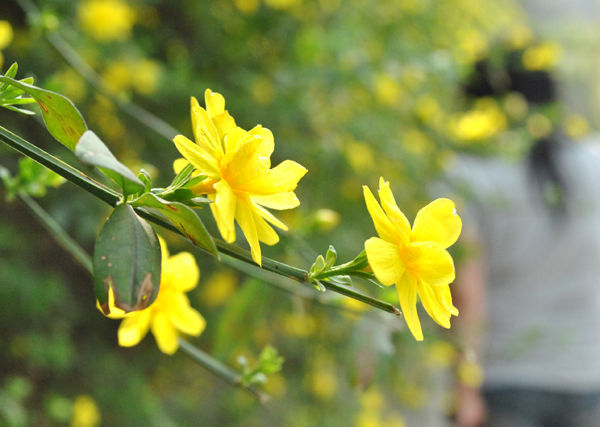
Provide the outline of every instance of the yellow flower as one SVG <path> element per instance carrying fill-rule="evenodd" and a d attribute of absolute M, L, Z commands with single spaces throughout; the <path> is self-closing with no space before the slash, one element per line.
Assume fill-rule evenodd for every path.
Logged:
<path fill-rule="evenodd" d="M 434 321 L 444 327 L 449 329 L 451 315 L 458 315 L 458 310 L 453 306 L 449 286 L 455 277 L 454 262 L 446 249 L 456 241 L 461 231 L 462 223 L 451 200 L 442 198 L 435 200 L 418 212 L 412 228 L 406 217 L 398 208 L 388 183 L 380 177 L 379 188 L 380 206 L 367 186 L 363 186 L 365 200 L 379 237 L 372 237 L 365 242 L 366 254 L 370 265 L 377 279 L 387 287 L 395 283 L 401 308 L 410 331 L 417 340 L 421 341 L 423 336 L 416 306 L 418 294 L 424 308 Z"/>
<path fill-rule="evenodd" d="M 174 142 L 180 153 L 200 172 L 208 178 L 193 189 L 198 194 L 207 194 L 212 201 L 210 207 L 222 237 L 228 242 L 234 242 L 236 237 L 234 219 L 238 223 L 250 246 L 253 260 L 261 266 L 261 251 L 259 241 L 272 245 L 279 241 L 278 235 L 267 222 L 285 231 L 288 227 L 272 215 L 266 208 L 282 210 L 297 207 L 300 203 L 294 192 L 298 182 L 307 171 L 303 166 L 289 159 L 271 169 L 270 157 L 274 149 L 274 141 L 271 131 L 258 125 L 248 132 L 237 126 L 225 107 L 224 96 L 207 89 L 205 93 L 206 110 L 199 106 L 196 98 L 191 97 L 191 113 L 192 125 L 196 144 L 181 134 L 175 137 Z"/>
<path fill-rule="evenodd" d="M 178 336 L 180 332 L 188 335 L 199 336 L 205 328 L 205 320 L 196 310 L 191 307 L 188 298 L 184 293 L 196 287 L 199 277 L 199 272 L 195 259 L 192 254 L 185 251 L 170 257 L 164 240 L 160 239 L 161 243 L 162 258 L 160 290 L 156 299 L 153 304 L 144 310 L 128 313 L 122 321 L 118 331 L 119 346 L 129 347 L 138 344 L 151 329 L 160 350 L 167 354 L 173 354 L 178 348 Z M 115 310 L 111 306 L 111 313 Z"/>
<path fill-rule="evenodd" d="M 135 19 L 135 11 L 127 4 L 118 0 L 89 0 L 79 5 L 78 16 L 79 24 L 83 30 L 95 39 L 101 42 L 117 41 L 121 41 L 129 38 Z"/>
<path fill-rule="evenodd" d="M 5 48 L 12 42 L 13 36 L 13 30 L 11 25 L 9 21 L 4 20 L 0 20 L 0 50 Z"/>
<path fill-rule="evenodd" d="M 93 398 L 87 395 L 78 395 L 73 404 L 71 423 L 71 427 L 94 427 L 100 425 L 101 418 L 100 411 Z"/>

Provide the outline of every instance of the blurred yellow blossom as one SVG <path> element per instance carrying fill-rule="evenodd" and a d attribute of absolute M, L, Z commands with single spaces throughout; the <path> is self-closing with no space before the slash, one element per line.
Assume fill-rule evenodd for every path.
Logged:
<path fill-rule="evenodd" d="M 174 142 L 180 153 L 199 171 L 206 175 L 207 179 L 195 187 L 194 191 L 199 194 L 207 194 L 212 201 L 210 207 L 222 237 L 229 243 L 235 242 L 236 235 L 234 220 L 238 223 L 250 246 L 253 260 L 261 266 L 261 251 L 259 241 L 274 246 L 279 240 L 279 236 L 267 222 L 283 230 L 287 230 L 287 226 L 270 213 L 266 208 L 281 210 L 295 208 L 300 204 L 294 192 L 298 182 L 308 170 L 292 160 L 286 160 L 271 170 L 270 157 L 274 149 L 274 140 L 271 131 L 258 125 L 248 132 L 238 126 L 225 108 L 225 101 L 222 95 L 207 89 L 205 93 L 206 110 L 200 107 L 195 97 L 191 99 L 191 118 L 196 144 L 181 134 L 175 137 Z"/>
<path fill-rule="evenodd" d="M 476 388 L 481 386 L 484 377 L 482 368 L 475 362 L 471 362 L 464 360 L 459 363 L 458 370 L 458 377 L 460 382 L 470 387 Z"/>
<path fill-rule="evenodd" d="M 375 94 L 377 101 L 386 106 L 392 106 L 398 103 L 402 95 L 402 89 L 398 83 L 388 74 L 379 73 L 375 76 L 374 87 Z"/>
<path fill-rule="evenodd" d="M 590 130 L 590 126 L 588 121 L 582 115 L 576 114 L 571 114 L 566 117 L 564 125 L 565 131 L 568 136 L 574 139 L 580 138 L 588 134 Z"/>
<path fill-rule="evenodd" d="M 338 225 L 340 221 L 340 214 L 332 209 L 323 208 L 317 210 L 314 215 L 314 220 L 318 229 L 322 231 L 330 231 Z"/>
<path fill-rule="evenodd" d="M 365 201 L 379 237 L 372 237 L 365 242 L 365 250 L 370 265 L 377 279 L 387 287 L 395 283 L 402 312 L 409 328 L 415 339 L 421 341 L 423 336 L 416 306 L 418 294 L 424 308 L 434 321 L 445 328 L 450 328 L 450 315 L 458 315 L 458 310 L 453 306 L 449 285 L 455 279 L 455 270 L 452 258 L 446 249 L 456 241 L 461 231 L 462 223 L 451 200 L 442 198 L 435 200 L 420 210 L 417 214 L 412 229 L 407 219 L 397 206 L 388 182 L 380 177 L 379 190 L 380 206 L 367 186 L 363 186 Z"/>
<path fill-rule="evenodd" d="M 101 417 L 100 411 L 93 398 L 87 395 L 78 395 L 73 404 L 71 420 L 71 427 L 94 427 L 100 425 Z"/>
<path fill-rule="evenodd" d="M 12 42 L 13 36 L 13 29 L 9 21 L 4 20 L 0 20 L 0 50 L 4 49 Z"/>
<path fill-rule="evenodd" d="M 458 353 L 455 347 L 451 343 L 444 341 L 440 340 L 432 343 L 428 350 L 428 361 L 431 365 L 436 366 L 446 367 L 451 365 L 456 359 Z"/>
<path fill-rule="evenodd" d="M 532 71 L 543 70 L 548 70 L 554 68 L 559 61 L 562 51 L 559 45 L 555 43 L 547 42 L 529 47 L 524 51 L 522 61 L 525 68 Z"/>
<path fill-rule="evenodd" d="M 131 84 L 138 93 L 145 95 L 150 95 L 156 91 L 162 71 L 160 63 L 151 59 L 140 59 L 132 63 L 132 70 L 129 72 L 133 73 L 133 77 L 131 81 Z"/>
<path fill-rule="evenodd" d="M 299 337 L 308 337 L 315 331 L 316 327 L 316 322 L 313 316 L 306 314 L 301 314 L 291 313 L 285 315 L 282 320 L 282 324 L 285 332 L 287 335 Z"/>
<path fill-rule="evenodd" d="M 439 115 L 440 111 L 439 101 L 430 93 L 419 96 L 415 104 L 415 111 L 419 119 L 428 124 L 432 123 Z"/>
<path fill-rule="evenodd" d="M 315 396 L 321 399 L 326 400 L 330 399 L 334 396 L 338 389 L 338 382 L 333 366 L 328 363 L 323 364 L 319 363 L 314 365 L 312 370 L 309 373 L 309 379 L 310 389 Z"/>
<path fill-rule="evenodd" d="M 275 92 L 274 86 L 271 80 L 267 78 L 263 77 L 257 77 L 253 83 L 251 87 L 251 93 L 254 100 L 259 104 L 264 105 L 269 104 L 273 101 Z"/>
<path fill-rule="evenodd" d="M 527 101 L 523 95 L 515 92 L 510 94 L 506 96 L 503 102 L 504 108 L 508 116 L 513 119 L 518 120 L 523 119 L 527 115 L 528 111 L 528 105 Z"/>
<path fill-rule="evenodd" d="M 544 115 L 540 113 L 535 113 L 528 118 L 526 124 L 527 129 L 531 136 L 535 139 L 543 138 L 549 135 L 552 131 L 552 124 L 550 120 Z"/>
<path fill-rule="evenodd" d="M 506 128 L 507 124 L 506 117 L 493 100 L 483 99 L 471 110 L 457 117 L 451 121 L 451 127 L 456 137 L 461 140 L 466 141 L 478 141 L 490 138 Z"/>
<path fill-rule="evenodd" d="M 508 34 L 507 41 L 508 46 L 515 49 L 519 49 L 523 48 L 533 39 L 533 35 L 532 30 L 528 27 L 523 25 L 519 25 L 511 29 Z"/>
<path fill-rule="evenodd" d="M 134 9 L 125 2 L 118 0 L 88 0 L 79 4 L 78 11 L 78 16 L 79 24 L 86 33 L 98 41 L 102 42 L 119 41 L 125 40 L 129 38 L 136 16 Z"/>
<path fill-rule="evenodd" d="M 205 320 L 196 310 L 191 307 L 188 298 L 185 293 L 195 288 L 199 278 L 199 272 L 194 256 L 190 253 L 184 251 L 170 257 L 165 241 L 160 238 L 162 257 L 160 290 L 156 299 L 147 309 L 139 311 L 128 313 L 121 322 L 118 332 L 119 345 L 129 347 L 138 344 L 151 329 L 159 348 L 163 353 L 172 354 L 179 348 L 178 337 L 180 333 L 196 336 L 200 335 L 205 327 Z M 110 293 L 109 295 L 109 304 L 112 313 L 115 309 L 110 302 Z"/>
<path fill-rule="evenodd" d="M 264 3 L 268 6 L 274 9 L 279 9 L 281 10 L 290 9 L 293 7 L 302 3 L 301 0 L 264 0 Z"/>
<path fill-rule="evenodd" d="M 207 280 L 202 287 L 202 294 L 201 299 L 204 304 L 211 306 L 217 306 L 226 302 L 234 292 L 236 288 L 238 280 L 237 275 L 231 269 L 224 269 L 216 272 Z"/>
<path fill-rule="evenodd" d="M 102 78 L 106 83 L 110 90 L 116 93 L 122 92 L 129 87 L 134 76 L 133 71 L 128 60 L 118 59 L 113 61 L 112 61 L 107 65 L 102 74 Z"/>
<path fill-rule="evenodd" d="M 234 0 L 234 3 L 237 9 L 241 12 L 247 14 L 252 14 L 257 11 L 258 8 L 260 4 L 260 0 Z"/>
<path fill-rule="evenodd" d="M 432 140 L 423 132 L 415 128 L 408 130 L 400 136 L 403 145 L 407 151 L 416 154 L 424 154 L 432 150 L 435 146 Z"/>
<path fill-rule="evenodd" d="M 384 399 L 382 394 L 375 386 L 371 386 L 361 394 L 360 398 L 360 402 L 362 407 L 368 410 L 377 412 L 381 410 L 384 403 Z"/>
<path fill-rule="evenodd" d="M 359 172 L 367 172 L 373 170 L 375 167 L 375 160 L 372 147 L 368 144 L 364 142 L 355 141 L 351 139 L 344 143 L 345 155 L 353 170 Z"/>

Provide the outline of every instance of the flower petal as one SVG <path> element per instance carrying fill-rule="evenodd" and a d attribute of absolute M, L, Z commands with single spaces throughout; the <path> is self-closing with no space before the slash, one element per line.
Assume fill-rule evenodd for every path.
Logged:
<path fill-rule="evenodd" d="M 257 229 L 257 234 L 260 242 L 263 242 L 268 245 L 273 245 L 279 242 L 279 237 L 277 233 L 273 229 L 260 215 L 260 214 L 253 210 L 254 221 Z"/>
<path fill-rule="evenodd" d="M 266 195 L 292 191 L 297 187 L 298 181 L 306 174 L 307 169 L 295 162 L 290 160 L 286 160 L 281 163 L 267 172 L 250 180 L 242 187 L 251 193 L 259 195 Z"/>
<path fill-rule="evenodd" d="M 402 239 L 402 243 L 409 243 L 411 228 L 408 220 L 402 211 L 398 207 L 388 182 L 381 177 L 379 183 L 379 189 L 378 194 L 383 208 L 386 214 L 396 229 L 398 234 Z"/>
<path fill-rule="evenodd" d="M 200 274 L 195 258 L 190 252 L 181 252 L 168 258 L 163 269 L 163 278 L 164 282 L 161 282 L 161 286 L 165 285 L 180 290 L 178 291 L 186 292 L 195 288 L 198 282 Z"/>
<path fill-rule="evenodd" d="M 122 320 L 119 326 L 118 333 L 118 341 L 120 346 L 127 347 L 135 346 L 137 344 L 142 340 L 147 333 L 150 326 L 151 316 L 152 310 L 149 308 L 144 310 L 130 314 L 130 315 Z"/>
<path fill-rule="evenodd" d="M 370 190 L 367 186 L 363 186 L 363 191 L 366 204 L 369 213 L 373 221 L 376 231 L 381 238 L 389 242 L 396 242 L 399 237 L 392 223 L 374 197 Z"/>
<path fill-rule="evenodd" d="M 216 191 L 216 193 L 213 204 L 211 204 L 211 208 L 221 234 L 226 241 L 231 242 L 235 240 L 235 229 L 234 220 L 237 201 L 237 198 L 230 186 L 225 180 L 222 180 L 213 185 Z"/>
<path fill-rule="evenodd" d="M 266 165 L 266 169 L 270 169 L 270 157 L 274 150 L 274 138 L 272 133 L 269 129 L 265 128 L 260 125 L 258 125 L 249 131 L 250 134 L 260 136 L 261 138 L 261 143 L 260 148 L 258 152 L 259 156 L 263 157 L 268 163 Z"/>
<path fill-rule="evenodd" d="M 300 205 L 300 202 L 295 193 L 290 191 L 291 192 L 285 192 L 268 195 L 259 195 L 251 196 L 252 201 L 265 207 L 278 210 L 291 209 L 296 207 Z"/>
<path fill-rule="evenodd" d="M 250 199 L 250 203 L 252 207 L 260 216 L 273 225 L 285 231 L 289 230 L 288 229 L 287 225 L 286 225 L 278 219 L 266 209 L 255 203 L 254 203 Z"/>
<path fill-rule="evenodd" d="M 448 312 L 455 316 L 458 316 L 459 312 L 457 308 L 452 304 L 452 298 L 449 286 L 434 286 L 432 288 L 437 297 L 438 301 L 445 307 Z"/>
<path fill-rule="evenodd" d="M 173 169 L 175 173 L 175 174 L 179 174 L 189 163 L 189 161 L 184 158 L 177 158 L 173 163 Z"/>
<path fill-rule="evenodd" d="M 211 117 L 221 114 L 225 111 L 225 99 L 220 93 L 214 92 L 210 89 L 205 89 L 205 101 L 206 109 L 208 113 Z"/>
<path fill-rule="evenodd" d="M 250 199 L 237 202 L 235 217 L 244 235 L 250 246 L 252 258 L 260 267 L 262 265 L 261 258 L 261 251 L 258 236 L 257 228 L 253 217 Z"/>
<path fill-rule="evenodd" d="M 201 107 L 200 107 L 196 98 L 192 97 L 191 100 L 191 107 L 192 127 L 196 143 L 214 157 L 221 157 L 223 154 L 223 150 L 218 130 L 206 111 Z"/>
<path fill-rule="evenodd" d="M 175 353 L 178 347 L 178 335 L 176 330 L 164 312 L 158 312 L 152 321 L 151 329 L 159 348 L 162 352 L 170 355 Z"/>
<path fill-rule="evenodd" d="M 446 328 L 450 328 L 450 317 L 451 315 L 439 301 L 431 286 L 420 279 L 418 282 L 418 294 L 421 300 L 423 306 L 431 318 L 442 327 Z"/>
<path fill-rule="evenodd" d="M 416 304 L 417 302 L 417 280 L 410 273 L 405 273 L 400 281 L 396 284 L 396 288 L 400 304 L 401 309 L 408 327 L 414 337 L 418 341 L 423 341 L 423 336 L 420 321 L 418 317 Z"/>
<path fill-rule="evenodd" d="M 384 285 L 389 286 L 400 281 L 405 271 L 405 267 L 400 257 L 398 246 L 377 237 L 372 237 L 365 242 L 365 249 L 368 261 L 377 279 Z"/>
<path fill-rule="evenodd" d="M 206 322 L 199 312 L 198 312 L 190 306 L 187 296 L 182 293 L 177 295 L 173 301 L 173 306 L 168 315 L 170 321 L 176 329 L 186 334 L 194 336 L 200 335 L 205 328 Z"/>
<path fill-rule="evenodd" d="M 457 240 L 462 228 L 462 222 L 456 211 L 454 202 L 445 198 L 441 198 L 433 201 L 419 211 L 414 221 L 411 238 L 412 242 L 426 242 L 424 241 L 436 242 L 445 248 L 449 247 Z"/>
<path fill-rule="evenodd" d="M 177 135 L 173 140 L 179 152 L 191 163 L 200 171 L 210 177 L 215 178 L 220 176 L 220 171 L 216 159 L 209 153 L 199 145 L 195 144 L 183 135 Z"/>
<path fill-rule="evenodd" d="M 414 242 L 407 246 L 405 260 L 408 268 L 421 279 L 433 286 L 444 286 L 454 281 L 455 277 L 455 272 L 453 260 L 449 253 L 439 244 L 432 242 Z"/>

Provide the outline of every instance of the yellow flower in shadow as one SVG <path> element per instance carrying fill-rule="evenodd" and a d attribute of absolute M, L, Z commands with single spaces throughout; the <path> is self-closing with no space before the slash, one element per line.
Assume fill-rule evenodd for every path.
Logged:
<path fill-rule="evenodd" d="M 165 243 L 160 237 L 162 257 L 160 290 L 156 299 L 148 308 L 126 314 L 121 310 L 114 306 L 114 296 L 109 288 L 109 302 L 111 318 L 123 318 L 118 331 L 119 346 L 130 347 L 136 345 L 143 339 L 150 329 L 162 353 L 173 354 L 178 348 L 178 337 L 180 333 L 195 336 L 200 335 L 205 327 L 205 320 L 197 311 L 190 306 L 189 300 L 185 293 L 195 288 L 199 278 L 199 271 L 195 259 L 191 253 L 183 252 L 170 256 Z"/>
<path fill-rule="evenodd" d="M 250 246 L 253 260 L 261 266 L 261 250 L 259 242 L 274 246 L 279 240 L 279 236 L 268 223 L 287 231 L 287 226 L 270 213 L 266 208 L 281 210 L 297 207 L 300 203 L 294 192 L 298 182 L 308 170 L 292 160 L 286 160 L 271 169 L 270 157 L 274 149 L 274 140 L 271 131 L 258 125 L 248 132 L 238 126 L 225 108 L 225 101 L 222 95 L 207 89 L 205 93 L 206 110 L 200 107 L 196 98 L 191 97 L 191 120 L 196 143 L 181 135 L 177 135 L 174 139 L 175 145 L 184 158 L 200 172 L 206 175 L 207 179 L 192 189 L 198 194 L 207 194 L 212 201 L 210 207 L 222 237 L 228 242 L 233 243 L 236 237 L 234 220 L 238 223 Z M 176 167 L 181 167 L 180 161 Z"/>
<path fill-rule="evenodd" d="M 79 4 L 78 15 L 79 26 L 89 35 L 100 42 L 122 41 L 129 38 L 136 17 L 134 9 L 125 2 L 117 0 L 88 0 Z"/>
<path fill-rule="evenodd" d="M 451 294 L 448 285 L 455 279 L 455 270 L 452 258 L 446 249 L 456 241 L 461 231 L 462 223 L 451 200 L 442 198 L 435 200 L 418 212 L 412 228 L 406 217 L 398 208 L 388 182 L 380 177 L 379 190 L 380 206 L 367 186 L 363 186 L 365 201 L 379 237 L 372 237 L 365 242 L 365 249 L 368 261 L 377 279 L 387 287 L 395 283 L 401 308 L 410 331 L 417 340 L 424 340 L 416 306 L 418 294 L 424 308 L 434 321 L 444 327 L 449 329 L 451 315 L 458 315 L 458 311 L 452 304 Z"/>

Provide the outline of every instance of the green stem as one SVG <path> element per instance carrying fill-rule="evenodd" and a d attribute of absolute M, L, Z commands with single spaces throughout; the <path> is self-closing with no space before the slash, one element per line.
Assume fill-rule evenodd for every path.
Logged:
<path fill-rule="evenodd" d="M 87 253 L 75 240 L 71 238 L 59 224 L 33 199 L 24 193 L 22 193 L 18 196 L 21 200 L 31 211 L 39 221 L 56 241 L 62 247 L 73 256 L 74 259 L 91 275 L 93 274 L 93 270 L 91 257 Z"/>
<path fill-rule="evenodd" d="M 239 373 L 220 362 L 182 338 L 179 338 L 179 345 L 182 350 L 195 361 L 219 377 L 232 385 L 243 389 L 255 395 L 262 404 L 270 400 L 268 395 L 253 387 L 244 385 L 241 381 L 241 377 Z"/>
<path fill-rule="evenodd" d="M 0 139 L 8 145 L 23 154 L 31 158 L 75 184 L 114 207 L 121 197 L 118 193 L 104 185 L 94 180 L 77 169 L 43 150 L 3 127 L 0 125 Z"/>

